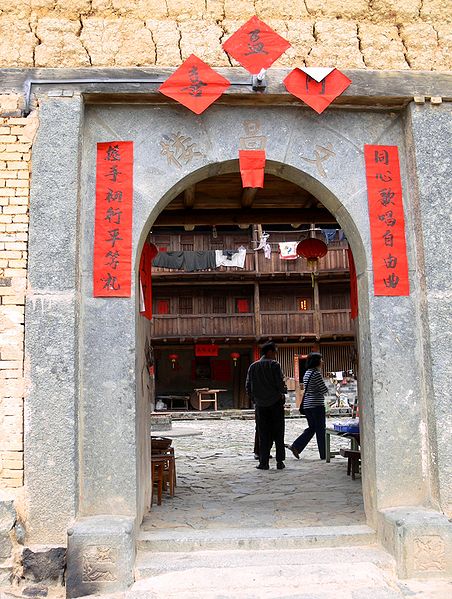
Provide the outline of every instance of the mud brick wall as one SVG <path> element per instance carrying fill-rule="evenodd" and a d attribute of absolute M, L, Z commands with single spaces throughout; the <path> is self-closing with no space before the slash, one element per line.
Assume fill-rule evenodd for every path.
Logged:
<path fill-rule="evenodd" d="M 292 43 L 293 47 L 276 62 L 274 66 L 334 66 L 344 68 L 449 70 L 452 63 L 452 0 L 134 0 L 15 0 L 2 3 L 0 10 L 0 67 L 64 67 L 109 66 L 177 66 L 193 52 L 212 66 L 236 66 L 221 49 L 222 42 L 255 13 Z"/>
<path fill-rule="evenodd" d="M 20 98 L 15 95 L 0 95 L 0 487 L 20 487 L 23 483 L 23 406 L 24 384 L 24 308 L 26 284 L 28 224 L 28 212 L 31 144 L 37 127 L 37 116 L 31 115 L 27 118 L 20 118 Z"/>

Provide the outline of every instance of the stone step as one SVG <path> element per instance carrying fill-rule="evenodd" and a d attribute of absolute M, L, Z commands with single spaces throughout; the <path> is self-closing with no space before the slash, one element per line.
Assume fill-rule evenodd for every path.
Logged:
<path fill-rule="evenodd" d="M 161 599 L 169 597 L 180 599 L 367 599 L 402 599 L 405 595 L 394 585 L 395 569 L 393 559 L 379 547 L 366 545 L 358 547 L 349 546 L 345 547 L 278 550 L 246 551 L 226 550 L 184 553 L 161 553 L 139 552 L 136 569 L 136 581 L 123 599 Z"/>
<path fill-rule="evenodd" d="M 180 552 L 155 552 L 139 550 L 135 566 L 135 580 L 142 580 L 167 573 L 183 572 L 200 568 L 214 569 L 219 568 L 252 568 L 257 569 L 266 568 L 270 565 L 289 566 L 295 566 L 301 564 L 306 567 L 340 564 L 346 568 L 348 564 L 358 564 L 363 562 L 374 563 L 384 570 L 391 573 L 395 573 L 395 562 L 391 556 L 380 547 L 376 545 L 354 545 L 335 547 L 317 547 L 306 549 L 285 549 L 275 550 L 264 549 L 259 551 L 249 550 L 229 550 Z"/>
<path fill-rule="evenodd" d="M 374 544 L 376 540 L 375 531 L 366 525 L 353 525 L 349 526 L 334 526 L 291 528 L 267 528 L 215 529 L 199 530 L 187 529 L 166 531 L 168 530 L 141 531 L 138 537 L 138 549 L 156 552 L 182 552 L 228 550 L 239 550 L 300 549 L 310 547 L 331 547 Z"/>

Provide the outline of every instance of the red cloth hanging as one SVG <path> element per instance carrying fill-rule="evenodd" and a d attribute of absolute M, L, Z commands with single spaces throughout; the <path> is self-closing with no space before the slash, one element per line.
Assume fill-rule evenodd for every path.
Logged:
<path fill-rule="evenodd" d="M 348 255 L 350 278 L 350 297 L 351 315 L 351 319 L 356 319 L 358 315 L 358 299 L 357 278 L 355 265 L 352 251 L 349 247 L 347 251 Z"/>
<path fill-rule="evenodd" d="M 157 300 L 157 314 L 168 314 L 169 312 L 169 300 Z"/>
<path fill-rule="evenodd" d="M 157 255 L 158 251 L 155 245 L 145 241 L 141 256 L 139 269 L 140 289 L 141 296 L 140 299 L 140 314 L 141 314 L 150 320 L 152 319 L 152 260 Z"/>
<path fill-rule="evenodd" d="M 239 150 L 239 163 L 243 187 L 258 188 L 263 188 L 264 184 L 264 172 L 266 157 L 265 150 Z"/>
<path fill-rule="evenodd" d="M 240 313 L 249 313 L 250 311 L 249 300 L 247 299 L 237 299 L 237 312 Z"/>

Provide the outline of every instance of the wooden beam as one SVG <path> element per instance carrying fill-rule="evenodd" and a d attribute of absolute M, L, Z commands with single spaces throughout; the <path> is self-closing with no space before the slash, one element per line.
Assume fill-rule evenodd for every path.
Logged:
<path fill-rule="evenodd" d="M 333 215 L 325 209 L 286 209 L 282 208 L 278 210 L 251 209 L 233 210 L 217 209 L 219 210 L 198 210 L 194 209 L 189 211 L 179 210 L 162 212 L 154 223 L 153 227 L 166 226 L 205 225 L 215 225 L 264 224 L 287 224 L 294 223 L 309 224 L 313 222 L 317 224 L 337 224 Z"/>
<path fill-rule="evenodd" d="M 257 193 L 258 189 L 259 188 L 244 188 L 241 197 L 241 204 L 242 208 L 250 208 L 252 205 Z"/>
<path fill-rule="evenodd" d="M 196 195 L 196 185 L 191 185 L 184 190 L 183 201 L 184 206 L 186 209 L 190 209 L 194 207 Z"/>

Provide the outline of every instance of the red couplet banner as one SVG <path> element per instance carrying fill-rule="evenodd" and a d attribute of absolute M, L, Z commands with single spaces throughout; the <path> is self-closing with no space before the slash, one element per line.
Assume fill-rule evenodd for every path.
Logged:
<path fill-rule="evenodd" d="M 378 296 L 406 296 L 410 294 L 406 246 L 404 217 L 399 160 L 397 146 L 365 145 L 364 150 L 365 159 L 371 236 L 373 260 L 374 282 L 374 293 Z"/>
<path fill-rule="evenodd" d="M 93 297 L 130 297 L 131 293 L 132 214 L 133 192 L 133 142 L 113 142 L 97 143 L 96 188 L 96 198 L 93 273 Z"/>

